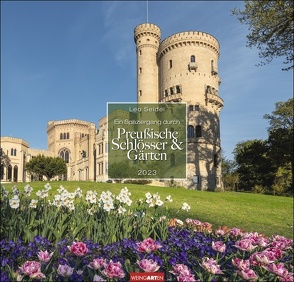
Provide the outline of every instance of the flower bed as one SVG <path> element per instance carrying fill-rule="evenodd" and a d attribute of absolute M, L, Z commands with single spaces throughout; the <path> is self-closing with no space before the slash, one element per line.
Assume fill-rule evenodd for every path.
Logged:
<path fill-rule="evenodd" d="M 166 281 L 293 281 L 293 244 L 292 240 L 276 235 L 269 238 L 256 232 L 246 232 L 237 228 L 219 227 L 213 229 L 210 223 L 188 218 L 183 222 L 175 218 L 169 219 L 162 214 L 167 211 L 159 208 L 164 205 L 158 194 L 153 195 L 146 193 L 146 201 L 140 201 L 135 208 L 126 210 L 131 206 L 130 194 L 125 187 L 118 197 L 104 191 L 98 200 L 94 192 L 87 192 L 86 201 L 83 205 L 74 204 L 75 195 L 71 204 L 63 194 L 65 190 L 61 189 L 60 194 L 64 202 L 46 204 L 42 197 L 47 191 L 39 193 L 40 198 L 34 207 L 31 198 L 27 203 L 30 208 L 25 208 L 25 199 L 15 189 L 11 195 L 3 190 L 1 200 L 1 214 L 6 226 L 1 221 L 1 272 L 0 281 L 130 281 L 130 273 L 139 272 L 163 272 Z M 55 216 L 64 223 L 57 222 L 56 230 L 51 230 L 46 224 Z M 86 228 L 84 224 L 102 225 L 101 216 L 107 223 L 105 227 L 96 230 Z M 131 224 L 130 227 L 126 226 L 118 232 L 110 233 L 120 226 L 111 221 L 117 221 L 117 224 Z M 190 205 L 184 203 L 182 208 L 188 210 Z M 109 237 L 112 233 L 113 238 L 106 240 L 103 236 Z M 16 223 L 21 230 L 15 232 Z M 110 232 L 105 232 L 109 223 Z M 171 196 L 166 201 L 171 202 Z M 62 203 L 67 203 L 66 209 Z M 39 233 L 31 238 L 33 233 Z M 66 225 L 65 229 L 60 225 Z M 79 216 L 74 215 L 77 211 Z M 96 236 L 85 236 L 88 234 Z"/>

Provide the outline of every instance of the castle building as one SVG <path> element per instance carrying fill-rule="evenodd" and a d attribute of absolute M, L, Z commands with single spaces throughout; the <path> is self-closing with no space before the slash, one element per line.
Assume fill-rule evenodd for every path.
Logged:
<path fill-rule="evenodd" d="M 143 23 L 134 28 L 134 38 L 136 46 L 137 64 L 137 102 L 156 103 L 175 103 L 184 102 L 187 106 L 187 179 L 178 184 L 190 189 L 205 190 L 222 189 L 221 172 L 220 114 L 224 101 L 220 98 L 218 89 L 221 81 L 218 75 L 218 61 L 220 53 L 219 42 L 211 35 L 203 32 L 191 31 L 174 34 L 161 41 L 161 29 L 153 23 Z M 48 141 L 48 150 L 47 155 L 59 156 L 66 160 L 68 168 L 67 175 L 61 177 L 68 180 L 103 181 L 108 180 L 107 142 L 108 138 L 107 117 L 99 119 L 98 130 L 94 123 L 77 120 L 49 121 L 47 129 Z M 4 151 L 14 160 L 11 169 L 1 167 L 1 180 L 26 181 L 30 178 L 24 170 L 24 163 L 30 159 L 26 156 L 42 153 L 29 148 L 28 143 L 22 139 L 18 140 L 14 138 L 1 137 L 1 148 L 3 142 Z M 21 154 L 11 155 L 15 148 Z"/>

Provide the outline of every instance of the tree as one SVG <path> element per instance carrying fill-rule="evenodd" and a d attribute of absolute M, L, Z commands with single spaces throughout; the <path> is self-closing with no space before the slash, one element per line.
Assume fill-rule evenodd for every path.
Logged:
<path fill-rule="evenodd" d="M 44 176 L 49 180 L 58 175 L 66 174 L 67 172 L 67 167 L 65 162 L 62 158 L 58 157 L 46 157 L 42 155 L 39 155 L 34 158 L 31 159 L 26 165 L 26 170 L 30 173 L 37 176 Z"/>
<path fill-rule="evenodd" d="M 293 142 L 293 120 L 294 122 L 293 115 L 294 99 L 292 98 L 284 102 L 277 102 L 275 105 L 275 109 L 271 114 L 267 114 L 263 117 L 268 120 L 270 125 L 268 129 L 268 135 L 269 133 L 268 142 L 270 148 L 269 155 L 273 162 L 277 171 L 279 167 L 284 167 L 291 163 L 292 183 L 289 188 L 292 186 L 293 188 L 294 165 Z"/>
<path fill-rule="evenodd" d="M 0 155 L 1 163 L 1 167 L 8 167 L 10 164 L 10 160 L 8 156 L 7 156 L 2 148 L 0 148 Z"/>
<path fill-rule="evenodd" d="M 264 192 L 272 187 L 273 179 L 273 169 L 268 154 L 269 149 L 266 141 L 257 139 L 255 140 L 250 140 L 238 143 L 235 148 L 234 151 L 235 160 L 237 164 L 237 172 L 239 177 L 239 181 L 238 188 L 247 191 L 253 191 Z"/>
<path fill-rule="evenodd" d="M 113 164 L 109 165 L 109 170 L 108 175 L 109 177 L 114 179 L 118 182 L 122 182 L 123 179 L 128 178 L 132 178 L 134 175 L 133 169 L 131 168 L 127 162 L 117 162 L 115 163 L 111 163 Z"/>
<path fill-rule="evenodd" d="M 259 57 L 266 61 L 261 61 L 261 65 L 269 63 L 276 57 L 285 57 L 284 64 L 291 65 L 282 70 L 288 70 L 293 69 L 293 39 L 294 21 L 293 0 L 281 0 L 251 1 L 245 0 L 245 10 L 241 11 L 235 8 L 232 12 L 232 14 L 237 16 L 240 22 L 249 26 L 250 33 L 247 36 L 247 41 L 248 47 L 256 46 L 259 50 Z"/>
<path fill-rule="evenodd" d="M 226 190 L 231 190 L 235 191 L 237 187 L 236 188 L 238 181 L 238 175 L 236 169 L 236 165 L 237 165 L 235 161 L 226 159 L 225 157 L 222 157 L 222 176 L 225 191 Z"/>

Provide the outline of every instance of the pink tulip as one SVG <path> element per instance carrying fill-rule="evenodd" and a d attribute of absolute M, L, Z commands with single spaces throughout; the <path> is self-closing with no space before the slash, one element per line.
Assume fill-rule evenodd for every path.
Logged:
<path fill-rule="evenodd" d="M 185 275 L 189 275 L 190 273 L 190 271 L 186 265 L 182 264 L 175 264 L 177 265 L 173 266 L 173 271 L 170 271 L 170 273 L 171 273 L 177 276 L 177 275 L 181 275 L 181 274 Z"/>
<path fill-rule="evenodd" d="M 195 276 L 191 274 L 179 274 L 181 275 L 177 276 L 177 281 L 180 282 L 200 282 L 200 280 L 195 280 Z"/>
<path fill-rule="evenodd" d="M 141 261 L 137 261 L 137 263 L 142 270 L 146 272 L 156 272 L 160 267 L 154 260 L 150 259 L 142 259 Z"/>
<path fill-rule="evenodd" d="M 104 264 L 105 263 L 105 259 L 100 258 L 96 258 L 98 259 L 95 259 L 87 265 L 89 266 L 87 267 L 93 268 L 91 269 L 97 270 L 101 268 Z"/>
<path fill-rule="evenodd" d="M 266 265 L 274 262 L 275 259 L 272 260 L 270 254 L 264 251 L 265 252 L 255 253 L 250 256 L 250 261 L 253 265 L 257 266 L 262 265 Z"/>
<path fill-rule="evenodd" d="M 254 246 L 253 243 L 252 245 L 253 241 L 252 239 L 244 239 L 237 241 L 235 245 L 234 246 L 239 249 L 245 251 L 250 251 L 256 248 L 258 246 Z"/>
<path fill-rule="evenodd" d="M 48 262 L 51 258 L 53 254 L 53 252 L 49 254 L 47 250 L 45 251 L 39 251 L 37 254 L 38 257 L 41 262 Z"/>
<path fill-rule="evenodd" d="M 19 269 L 26 275 L 27 275 L 32 278 L 36 275 L 37 276 L 41 275 L 39 276 L 45 275 L 41 273 L 41 263 L 36 261 L 26 261 Z"/>
<path fill-rule="evenodd" d="M 158 249 L 161 248 L 161 245 L 156 243 L 152 238 L 148 238 L 139 243 L 137 243 L 138 249 L 136 249 L 140 252 L 145 252 L 149 253 Z"/>
<path fill-rule="evenodd" d="M 125 274 L 119 261 L 115 263 L 111 260 L 108 264 L 106 262 L 104 265 L 105 269 L 102 272 L 102 274 L 109 278 L 122 278 L 126 275 Z"/>
<path fill-rule="evenodd" d="M 229 234 L 234 237 L 242 236 L 243 234 L 242 230 L 238 228 L 233 228 L 231 229 Z"/>
<path fill-rule="evenodd" d="M 249 260 L 245 260 L 238 258 L 234 258 L 236 259 L 232 259 L 232 263 L 234 267 L 240 270 L 244 270 L 249 269 L 250 265 L 250 264 Z"/>
<path fill-rule="evenodd" d="M 220 270 L 220 266 L 218 265 L 217 264 L 216 260 L 215 260 L 211 258 L 204 257 L 202 260 L 202 264 L 201 265 L 203 268 L 204 269 L 208 272 L 214 274 L 222 274 L 224 273 Z"/>
<path fill-rule="evenodd" d="M 65 265 L 59 265 L 57 271 L 57 272 L 60 276 L 67 277 L 71 276 L 73 274 L 74 268 L 69 267 L 71 266 Z"/>
<path fill-rule="evenodd" d="M 286 277 L 284 276 L 288 275 L 288 271 L 285 266 L 284 263 L 280 263 L 276 264 L 272 263 L 273 264 L 266 265 L 262 267 L 266 269 L 270 272 L 274 273 L 279 276 L 282 277 Z"/>
<path fill-rule="evenodd" d="M 226 248 L 226 246 L 223 242 L 219 241 L 214 242 L 213 240 L 212 245 L 212 249 L 213 249 L 218 252 L 225 252 Z"/>
<path fill-rule="evenodd" d="M 75 242 L 70 246 L 68 246 L 69 249 L 71 253 L 75 254 L 77 256 L 85 256 L 88 252 L 88 248 L 87 250 L 86 244 L 85 244 L 82 242 Z"/>
<path fill-rule="evenodd" d="M 255 281 L 259 278 L 258 277 L 255 272 L 251 269 L 248 269 L 244 270 L 238 270 L 237 273 L 242 279 L 249 281 Z"/>

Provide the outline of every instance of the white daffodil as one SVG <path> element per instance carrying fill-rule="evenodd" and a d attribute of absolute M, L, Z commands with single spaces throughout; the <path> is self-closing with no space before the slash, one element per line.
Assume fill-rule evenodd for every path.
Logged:
<path fill-rule="evenodd" d="M 15 209 L 19 207 L 20 200 L 17 195 L 14 195 L 13 198 L 10 199 L 9 202 L 11 208 Z"/>
<path fill-rule="evenodd" d="M 36 208 L 37 206 L 38 200 L 36 200 L 32 199 L 29 205 L 30 208 Z"/>
<path fill-rule="evenodd" d="M 192 208 L 186 203 L 183 203 L 182 208 L 183 210 L 188 211 Z"/>
<path fill-rule="evenodd" d="M 119 206 L 118 211 L 119 214 L 124 214 L 126 211 L 126 209 L 121 206 Z"/>
<path fill-rule="evenodd" d="M 170 202 L 170 203 L 174 201 L 171 199 L 171 195 L 169 195 L 166 197 L 166 201 Z"/>
<path fill-rule="evenodd" d="M 106 204 L 105 202 L 103 208 L 104 210 L 109 212 L 110 210 L 114 209 L 113 203 L 111 202 L 107 202 Z"/>
<path fill-rule="evenodd" d="M 152 198 L 152 196 L 150 192 L 147 192 L 145 195 L 146 198 L 148 199 Z"/>
<path fill-rule="evenodd" d="M 164 204 L 162 200 L 158 199 L 156 199 L 155 205 L 160 206 L 162 206 Z"/>
<path fill-rule="evenodd" d="M 129 198 L 127 198 L 125 202 L 128 206 L 131 206 L 132 202 L 133 201 Z"/>

